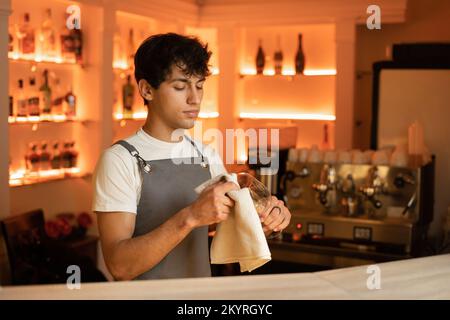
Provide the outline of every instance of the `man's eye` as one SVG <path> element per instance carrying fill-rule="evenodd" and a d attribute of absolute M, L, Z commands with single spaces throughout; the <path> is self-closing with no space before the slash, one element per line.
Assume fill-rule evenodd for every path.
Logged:
<path fill-rule="evenodd" d="M 203 86 L 197 86 L 195 87 L 199 90 L 203 90 Z"/>
<path fill-rule="evenodd" d="M 183 90 L 186 88 L 184 87 L 175 87 L 173 88 L 179 91 Z"/>

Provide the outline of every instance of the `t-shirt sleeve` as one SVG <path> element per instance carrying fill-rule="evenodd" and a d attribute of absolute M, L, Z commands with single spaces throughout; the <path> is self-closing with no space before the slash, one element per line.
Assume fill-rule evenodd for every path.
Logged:
<path fill-rule="evenodd" d="M 93 211 L 108 212 L 122 212 L 137 213 L 137 191 L 135 185 L 135 178 L 133 172 L 133 159 L 126 160 L 111 150 L 105 150 L 97 164 L 93 180 L 94 195 L 93 200 Z"/>

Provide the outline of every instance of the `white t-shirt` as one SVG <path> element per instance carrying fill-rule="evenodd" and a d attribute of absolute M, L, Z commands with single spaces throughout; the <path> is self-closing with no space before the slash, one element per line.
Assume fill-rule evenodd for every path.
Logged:
<path fill-rule="evenodd" d="M 136 160 L 122 145 L 113 145 L 103 152 L 95 170 L 93 182 L 94 188 L 93 211 L 108 212 L 122 212 L 137 213 L 137 206 L 140 199 L 142 180 L 142 176 Z M 136 148 L 143 159 L 148 161 L 164 159 L 174 159 L 200 156 L 190 142 L 185 137 L 181 142 L 173 143 L 161 141 L 149 135 L 141 128 L 133 135 L 123 140 L 125 140 Z M 194 141 L 197 147 L 208 161 L 211 175 L 213 177 L 226 172 L 223 162 L 214 149 L 195 140 Z"/>

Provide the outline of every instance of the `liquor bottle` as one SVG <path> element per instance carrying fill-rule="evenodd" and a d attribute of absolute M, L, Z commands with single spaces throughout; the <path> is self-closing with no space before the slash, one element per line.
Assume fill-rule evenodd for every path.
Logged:
<path fill-rule="evenodd" d="M 39 38 L 41 46 L 41 51 L 44 56 L 51 58 L 55 58 L 56 54 L 56 36 L 55 31 L 53 27 L 52 20 L 52 12 L 50 8 L 46 10 L 46 17 L 42 24 L 41 29 L 41 33 Z"/>
<path fill-rule="evenodd" d="M 35 86 L 36 82 L 34 77 L 30 77 L 29 80 L 30 89 L 29 90 L 31 95 L 29 96 L 28 101 L 28 114 L 31 116 L 39 116 L 40 114 L 39 96 L 39 92 Z"/>
<path fill-rule="evenodd" d="M 323 129 L 323 139 L 321 145 L 321 150 L 328 150 L 330 149 L 329 140 L 328 124 L 324 124 Z"/>
<path fill-rule="evenodd" d="M 262 41 L 260 38 L 256 58 L 256 66 L 257 74 L 263 74 L 265 63 L 265 56 L 264 52 L 262 48 Z"/>
<path fill-rule="evenodd" d="M 38 151 L 38 147 L 36 143 L 32 142 L 29 145 L 29 146 L 28 150 L 25 156 L 26 170 L 29 172 L 35 172 L 39 171 L 40 156 Z"/>
<path fill-rule="evenodd" d="M 9 35 L 8 48 L 8 53 L 10 53 L 14 52 L 14 39 L 12 29 L 12 27 L 9 27 L 9 32 L 8 30 Z"/>
<path fill-rule="evenodd" d="M 16 116 L 19 117 L 26 117 L 28 114 L 27 101 L 25 97 L 23 86 L 23 80 L 19 79 L 18 83 L 19 87 L 17 95 L 16 104 Z"/>
<path fill-rule="evenodd" d="M 65 98 L 65 96 L 62 92 L 61 88 L 60 79 L 58 78 L 56 79 L 55 80 L 55 91 L 53 96 L 55 97 L 52 103 L 52 114 L 57 114 L 62 115 L 63 113 L 63 102 Z"/>
<path fill-rule="evenodd" d="M 82 52 L 83 46 L 83 40 L 82 33 L 81 29 L 73 28 L 75 29 L 71 30 L 71 34 L 73 42 L 73 50 L 75 55 L 75 59 L 76 63 L 81 64 L 83 63 L 83 50 Z"/>
<path fill-rule="evenodd" d="M 118 27 L 114 35 L 113 44 L 113 62 L 116 63 L 123 63 L 124 60 L 123 53 L 124 55 L 122 43 L 122 39 L 120 35 L 120 30 Z"/>
<path fill-rule="evenodd" d="M 127 55 L 127 64 L 129 69 L 133 69 L 134 67 L 135 46 L 134 41 L 134 34 L 133 29 L 130 29 L 129 34 L 128 40 Z"/>
<path fill-rule="evenodd" d="M 283 54 L 281 49 L 281 45 L 280 36 L 278 36 L 277 39 L 277 49 L 274 54 L 274 66 L 275 74 L 280 75 L 282 72 Z"/>
<path fill-rule="evenodd" d="M 48 71 L 46 68 L 43 73 L 44 78 L 44 82 L 41 86 L 40 88 L 41 96 L 40 103 L 41 101 L 41 109 L 43 114 L 50 114 L 51 112 L 52 98 L 51 100 L 52 91 L 49 85 L 48 76 Z"/>
<path fill-rule="evenodd" d="M 39 170 L 42 171 L 50 170 L 51 168 L 51 164 L 50 159 L 51 161 L 51 155 L 49 151 L 48 150 L 48 143 L 45 141 L 44 140 L 41 144 L 41 150 L 39 156 Z"/>
<path fill-rule="evenodd" d="M 65 96 L 63 103 L 63 109 L 65 116 L 66 114 L 67 119 L 72 120 L 76 117 L 76 97 L 72 90 L 72 87 L 70 87 L 69 90 Z"/>
<path fill-rule="evenodd" d="M 51 168 L 54 169 L 60 169 L 61 167 L 61 151 L 59 147 L 59 141 L 55 141 L 53 144 L 52 148 L 51 161 Z"/>
<path fill-rule="evenodd" d="M 70 153 L 70 161 L 69 166 L 70 164 L 70 168 L 73 168 L 77 167 L 78 161 L 79 152 L 76 150 L 75 145 L 75 141 L 72 141 L 71 140 L 69 149 Z"/>
<path fill-rule="evenodd" d="M 298 35 L 298 49 L 295 58 L 295 66 L 296 74 L 303 74 L 305 65 L 305 57 L 303 52 L 302 43 L 302 35 L 300 32 Z"/>
<path fill-rule="evenodd" d="M 71 162 L 70 144 L 72 144 L 69 141 L 65 141 L 63 145 L 63 148 L 60 154 L 61 159 L 60 164 L 61 168 L 67 169 L 70 168 Z"/>
<path fill-rule="evenodd" d="M 60 33 L 60 43 L 61 53 L 60 53 L 63 60 L 63 61 L 70 62 L 75 62 L 74 42 L 73 35 L 71 32 L 71 30 L 67 28 L 66 24 L 65 23 Z M 67 21 L 68 17 L 69 19 L 69 14 L 66 13 L 63 21 Z"/>
<path fill-rule="evenodd" d="M 34 30 L 30 25 L 30 17 L 29 13 L 24 13 L 24 22 L 18 29 L 17 36 L 19 40 L 19 50 L 23 57 L 30 58 L 35 52 L 35 34 Z"/>
<path fill-rule="evenodd" d="M 12 117 L 14 116 L 14 101 L 13 96 L 9 96 L 9 116 Z"/>
<path fill-rule="evenodd" d="M 133 112 L 132 110 L 134 102 L 134 90 L 135 90 L 133 85 L 131 82 L 131 77 L 129 74 L 127 77 L 127 82 L 123 85 L 122 89 L 123 109 L 123 116 L 124 118 L 131 117 Z"/>

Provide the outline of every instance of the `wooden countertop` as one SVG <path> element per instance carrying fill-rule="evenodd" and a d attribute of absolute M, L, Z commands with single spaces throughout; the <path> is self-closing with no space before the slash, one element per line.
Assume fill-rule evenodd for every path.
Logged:
<path fill-rule="evenodd" d="M 242 276 L 164 280 L 93 283 L 82 284 L 79 290 L 70 290 L 64 285 L 17 286 L 0 288 L 0 299 L 172 299 L 176 300 L 195 299 L 239 299 L 271 299 L 275 300 L 284 299 L 424 299 L 450 299 L 450 254 L 377 264 L 381 272 L 381 289 L 369 290 L 366 285 L 368 277 L 367 266 L 363 266 L 312 273 Z"/>

